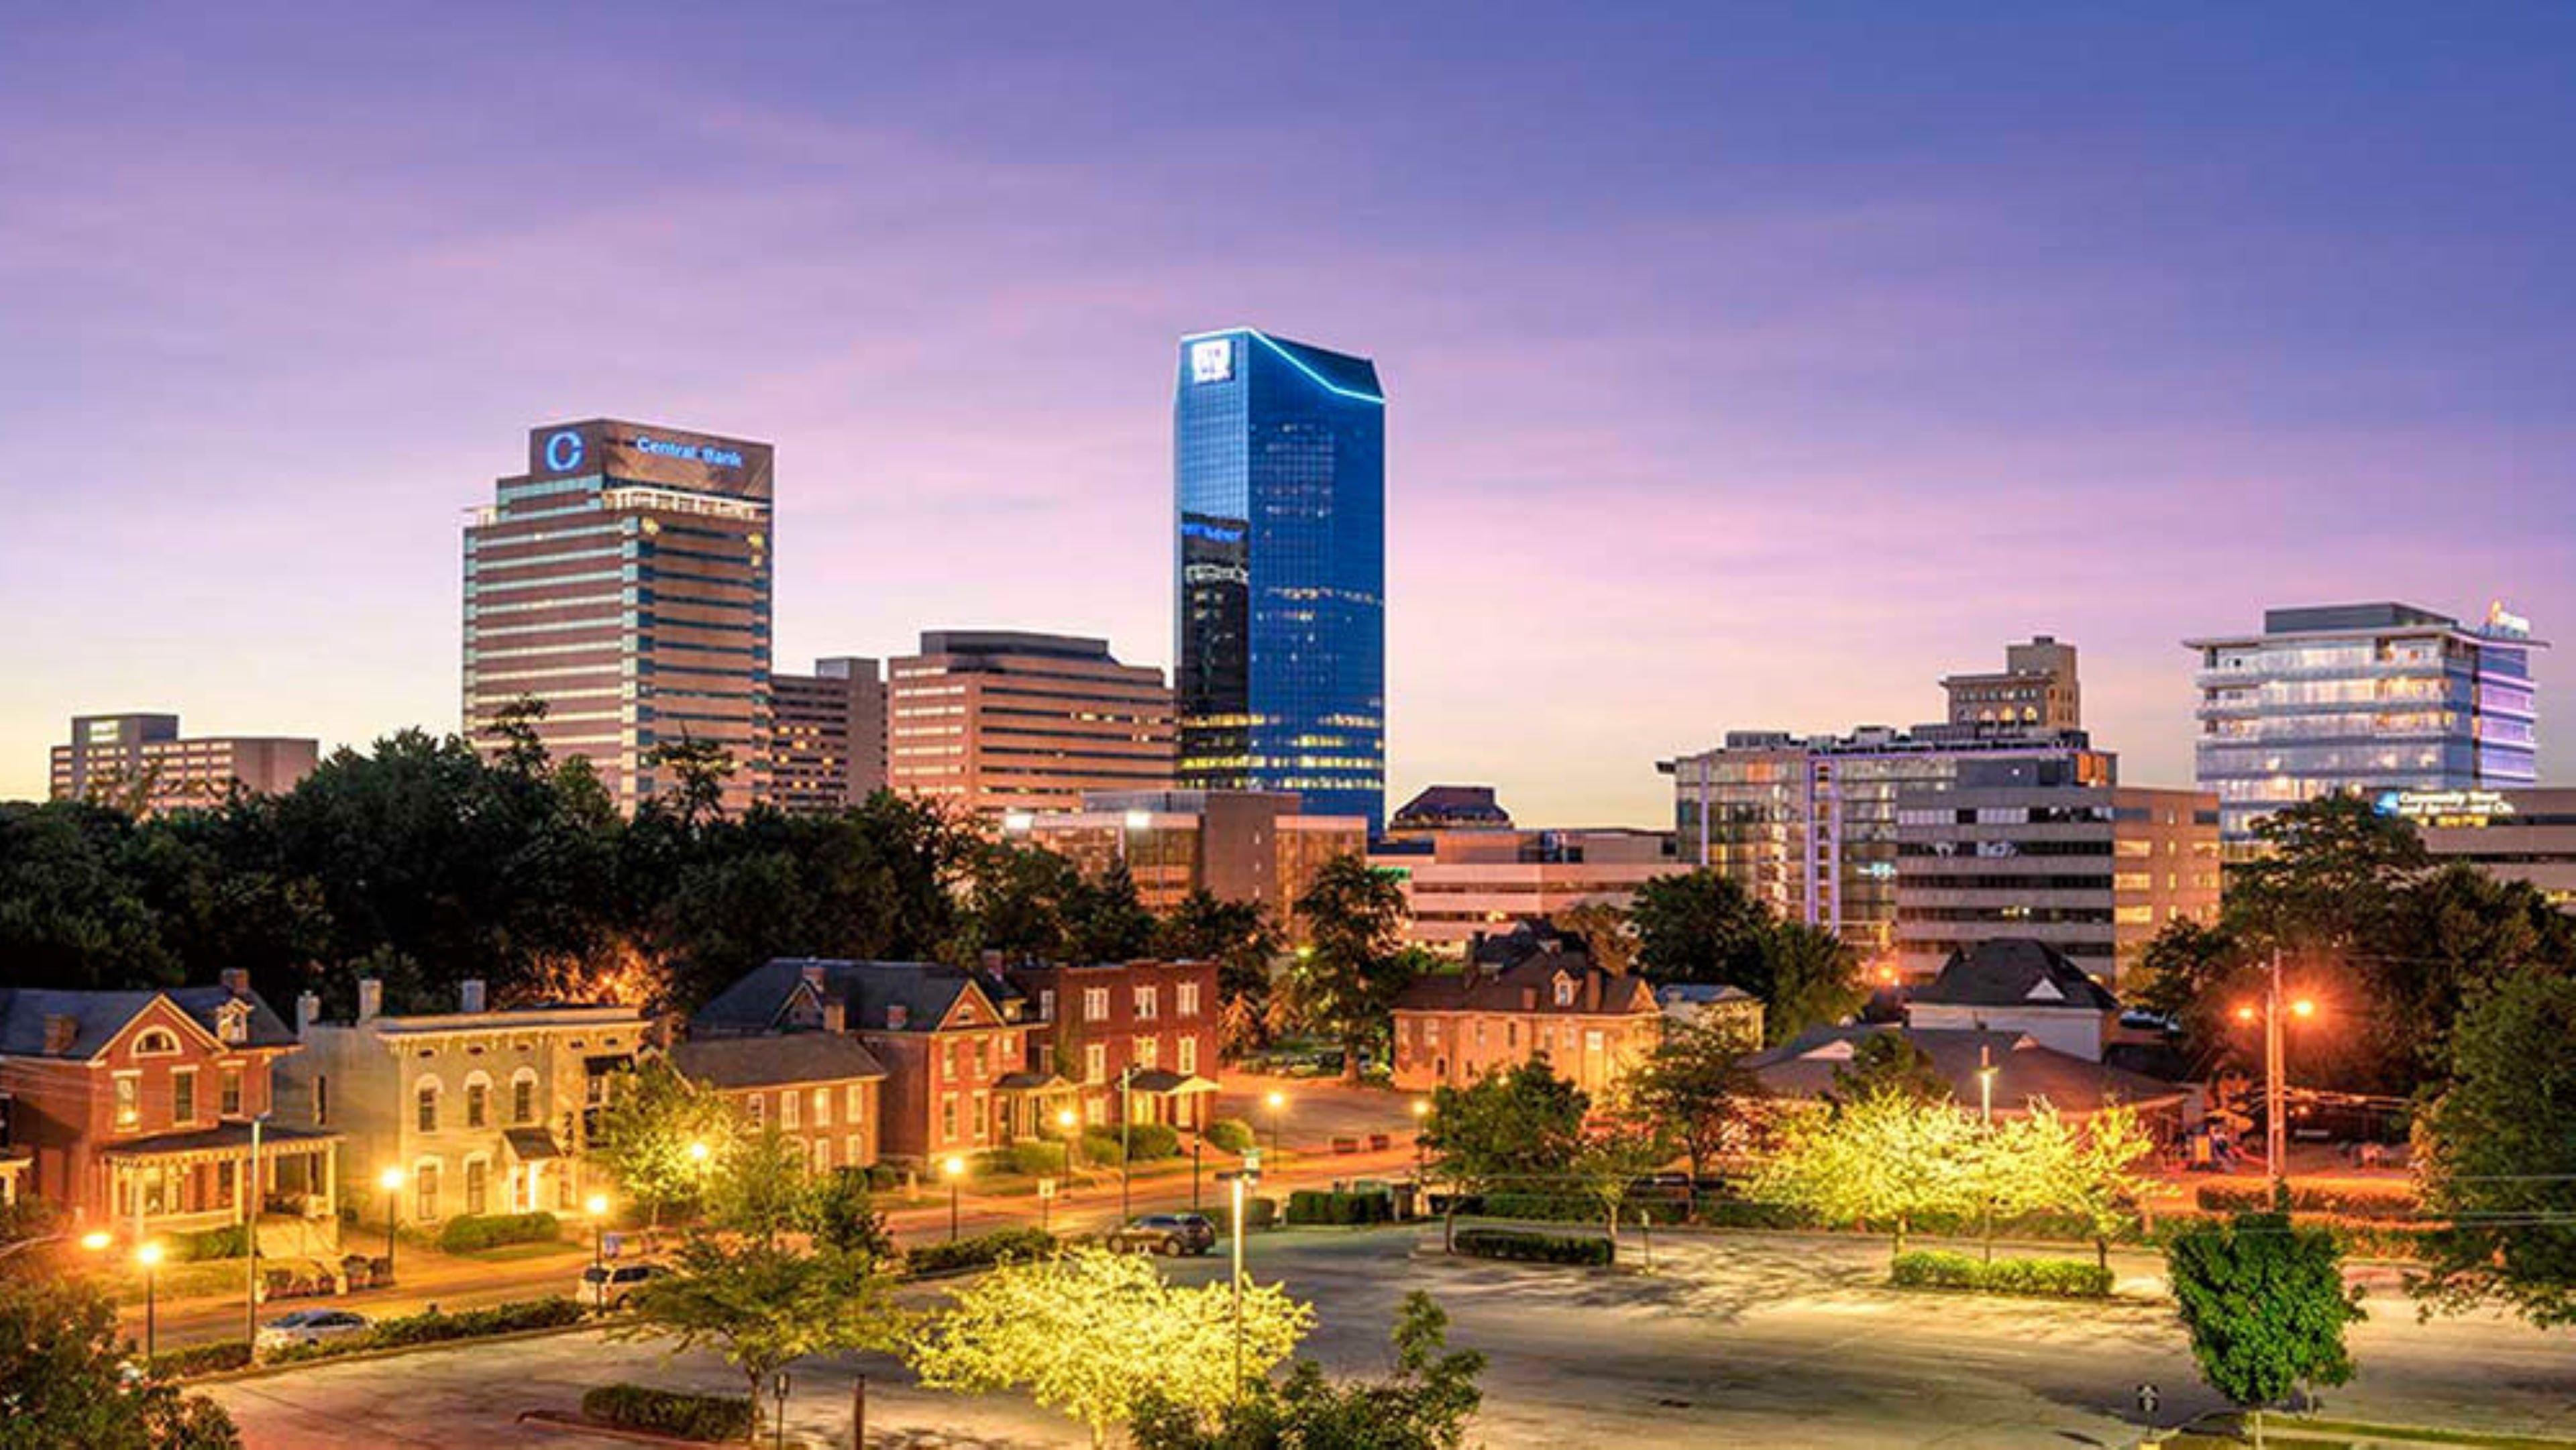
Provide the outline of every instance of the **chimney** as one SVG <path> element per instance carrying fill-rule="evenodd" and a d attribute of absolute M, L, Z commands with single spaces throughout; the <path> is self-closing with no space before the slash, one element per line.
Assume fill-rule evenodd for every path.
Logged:
<path fill-rule="evenodd" d="M 308 991 L 298 995 L 295 1004 L 295 1014 L 296 1032 L 299 1038 L 308 1034 L 319 1018 L 320 998 L 314 993 Z"/>
<path fill-rule="evenodd" d="M 48 1014 L 44 1019 L 44 1052 L 51 1057 L 69 1053 L 78 1036 L 78 1022 L 75 1017 L 63 1014 Z"/>
<path fill-rule="evenodd" d="M 357 1007 L 356 1020 L 363 1023 L 375 1019 L 382 1010 L 383 984 L 379 978 L 361 978 L 357 985 Z"/>
<path fill-rule="evenodd" d="M 841 1034 L 847 1031 L 847 1003 L 839 996 L 827 996 L 822 1003 L 822 1026 L 826 1033 Z"/>
<path fill-rule="evenodd" d="M 459 981 L 459 1012 L 466 1014 L 480 1014 L 486 1010 L 485 980 L 477 978 L 469 978 Z"/>
<path fill-rule="evenodd" d="M 886 1007 L 885 1020 L 887 1030 L 899 1031 L 906 1029 L 908 1022 L 908 1008 L 902 1003 L 891 1003 Z"/>
<path fill-rule="evenodd" d="M 219 974 L 219 982 L 228 995 L 237 998 L 247 996 L 250 990 L 249 977 L 246 968 L 224 968 Z"/>
<path fill-rule="evenodd" d="M 1523 1011 L 1535 1011 L 1538 1004 L 1538 992 L 1535 987 L 1523 986 L 1520 990 L 1520 1006 Z"/>
<path fill-rule="evenodd" d="M 1004 954 L 1001 950 L 986 948 L 979 953 L 979 961 L 984 972 L 991 977 L 1000 977 L 1004 964 Z"/>

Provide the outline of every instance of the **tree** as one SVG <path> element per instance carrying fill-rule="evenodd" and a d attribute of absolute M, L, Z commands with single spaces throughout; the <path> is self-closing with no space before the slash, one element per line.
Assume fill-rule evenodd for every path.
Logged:
<path fill-rule="evenodd" d="M 902 1341 L 906 1317 L 891 1303 L 895 1279 L 879 1271 L 874 1256 L 819 1244 L 809 1253 L 778 1239 L 740 1238 L 695 1228 L 673 1256 L 674 1273 L 651 1280 L 636 1296 L 636 1322 L 617 1336 L 667 1338 L 672 1354 L 703 1347 L 713 1349 L 745 1376 L 753 1410 L 752 1441 L 757 1444 L 763 1389 L 775 1372 L 792 1361 L 812 1355 L 893 1348 Z"/>
<path fill-rule="evenodd" d="M 881 1262 L 893 1259 L 897 1250 L 883 1214 L 876 1209 L 864 1169 L 844 1168 L 833 1171 L 812 1188 L 808 1204 L 809 1227 L 818 1243 L 844 1253 L 862 1255 Z"/>
<path fill-rule="evenodd" d="M 786 1235 L 813 1227 L 817 1210 L 816 1187 L 801 1139 L 789 1137 L 773 1122 L 756 1133 L 737 1133 L 732 1139 L 707 1190 L 708 1225 L 721 1233 L 773 1244 Z"/>
<path fill-rule="evenodd" d="M 2204 1380 L 2233 1403 L 2252 1409 L 2255 1444 L 2262 1445 L 2262 1410 L 2303 1387 L 2338 1385 L 2350 1380 L 2354 1367 L 2343 1340 L 2347 1326 L 2366 1317 L 2360 1306 L 2361 1290 L 2344 1285 L 2340 1252 L 2330 1228 L 2296 1228 L 2285 1213 L 2245 1213 L 2225 1222 L 2205 1220 L 2186 1226 L 2167 1243 L 2168 1278 Z"/>
<path fill-rule="evenodd" d="M 0 1275 L 0 1450 L 47 1450 L 76 1445 L 88 1450 L 239 1450 L 239 1431 L 221 1406 L 202 1396 L 183 1395 L 176 1386 L 156 1380 L 128 1382 L 124 1368 L 134 1346 L 120 1339 L 115 1307 L 102 1291 L 81 1280 L 30 1275 Z"/>
<path fill-rule="evenodd" d="M 1611 1113 L 1585 1127 L 1566 1172 L 1577 1191 L 1601 1213 L 1614 1261 L 1617 1253 L 1619 1221 L 1628 1197 L 1639 1180 L 1669 1164 L 1677 1151 L 1669 1128 L 1650 1115 L 1630 1110 Z"/>
<path fill-rule="evenodd" d="M 1459 1450 L 1483 1396 L 1476 1383 L 1485 1366 L 1485 1356 L 1472 1350 L 1446 1351 L 1447 1316 L 1428 1295 L 1415 1290 L 1402 1301 L 1391 1337 L 1395 1353 L 1394 1371 L 1386 1380 L 1331 1380 L 1315 1361 L 1299 1360 L 1276 1389 L 1263 1382 L 1213 1415 L 1153 1395 L 1139 1405 L 1130 1436 L 1137 1450 Z"/>
<path fill-rule="evenodd" d="M 1892 1255 L 1901 1255 L 1911 1222 L 1924 1216 L 1973 1213 L 1981 1202 L 1977 1122 L 1951 1105 L 1926 1103 L 1897 1092 L 1881 1091 L 1814 1115 L 1788 1129 L 1783 1149 L 1757 1174 L 1751 1191 L 1755 1199 L 1805 1209 L 1826 1222 L 1884 1222 L 1892 1227 Z"/>
<path fill-rule="evenodd" d="M 673 817 L 684 834 L 692 834 L 723 816 L 723 797 L 727 782 L 737 769 L 729 751 L 716 741 L 699 739 L 684 733 L 680 739 L 662 741 L 645 753 L 645 769 L 668 776 L 669 787 L 655 792 L 643 808 Z"/>
<path fill-rule="evenodd" d="M 1768 1043 L 1785 1042 L 1811 1027 L 1842 1022 L 1857 1012 L 1870 996 L 1858 954 L 1832 931 L 1796 922 L 1779 922 L 1761 933 L 1757 958 L 1762 983 L 1756 993 L 1765 1000 L 1764 1029 Z"/>
<path fill-rule="evenodd" d="M 1923 1104 L 1949 1103 L 1953 1096 L 1952 1087 L 1926 1052 L 1901 1030 L 1869 1033 L 1854 1044 L 1850 1059 L 1833 1067 L 1829 1102 L 1848 1103 L 1879 1094 L 1895 1094 Z"/>
<path fill-rule="evenodd" d="M 1582 1146 L 1582 1131 L 1589 1109 L 1588 1097 L 1572 1084 L 1555 1076 L 1542 1056 L 1493 1073 L 1463 1088 L 1445 1085 L 1436 1089 L 1420 1135 L 1428 1169 L 1451 1187 L 1444 1211 L 1444 1250 L 1454 1250 L 1454 1221 L 1460 1197 L 1516 1188 L 1524 1192 L 1553 1190 L 1562 1185 Z"/>
<path fill-rule="evenodd" d="M 1555 912 L 1550 920 L 1555 927 L 1580 938 L 1593 963 L 1614 975 L 1625 976 L 1636 970 L 1641 943 L 1628 911 L 1609 901 L 1585 901 Z"/>
<path fill-rule="evenodd" d="M 1288 1008 L 1304 1027 L 1337 1040 L 1344 1049 L 1343 1081 L 1356 1084 L 1364 1051 L 1387 1029 L 1395 997 L 1424 968 L 1418 954 L 1406 950 L 1400 937 L 1406 910 L 1403 893 L 1393 874 L 1371 868 L 1360 856 L 1346 854 L 1323 865 L 1297 906 L 1309 934 L 1309 944 L 1280 985 Z"/>
<path fill-rule="evenodd" d="M 600 1132 L 590 1151 L 618 1182 L 627 1199 L 646 1208 L 649 1222 L 657 1227 L 663 1210 L 698 1203 L 717 1164 L 732 1151 L 742 1121 L 738 1110 L 717 1088 L 684 1077 L 665 1057 L 654 1056 L 615 1076 L 600 1122 Z"/>
<path fill-rule="evenodd" d="M 1766 1093 L 1757 1075 L 1741 1064 L 1742 1049 L 1729 1033 L 1708 1021 L 1667 1021 L 1655 1046 L 1627 1078 L 1627 1094 L 1631 1108 L 1669 1126 L 1696 1182 L 1706 1178 L 1715 1158 L 1749 1150 L 1767 1118 Z"/>
<path fill-rule="evenodd" d="M 2432 1261 L 2409 1290 L 2439 1310 L 2457 1312 L 2485 1299 L 2501 1299 L 2538 1327 L 2576 1325 L 2576 1224 L 2570 1224 L 2571 1184 L 2576 1184 L 2576 1068 L 2566 1048 L 2576 1037 L 2576 980 L 2553 970 L 2518 972 L 2480 999 L 2461 1017 L 2449 1044 L 2449 1083 L 2417 1123 L 2418 1169 L 2427 1211 L 2448 1221 L 2431 1237 Z"/>
<path fill-rule="evenodd" d="M 1978 1153 L 1980 1188 L 1995 1214 L 2055 1213 L 2079 1220 L 2096 1245 L 2098 1265 L 2107 1269 L 2107 1243 L 2138 1217 L 2139 1206 L 2154 1183 L 2137 1168 L 2154 1150 L 2133 1109 L 2109 1103 L 2084 1122 L 2070 1122 L 2042 1101 L 2022 1115 L 1999 1122 L 1985 1134 Z"/>
<path fill-rule="evenodd" d="M 905 1356 L 927 1387 L 979 1394 L 1024 1387 L 1038 1404 L 1069 1414 L 1084 1423 L 1096 1448 L 1149 1401 L 1204 1415 L 1237 1396 L 1233 1285 L 1218 1283 L 1187 1289 L 1170 1285 L 1152 1263 L 1139 1256 L 1078 1247 L 1056 1257 L 1005 1264 L 957 1291 L 908 1341 Z M 1258 1379 L 1290 1354 L 1313 1323 L 1313 1311 L 1277 1287 L 1247 1284 L 1241 1288 L 1241 1367 L 1245 1377 Z"/>
<path fill-rule="evenodd" d="M 1217 992 L 1226 1052 L 1234 1056 L 1266 1044 L 1273 969 L 1280 952 L 1279 939 L 1258 901 L 1226 901 L 1199 887 L 1182 899 L 1156 926 L 1154 950 L 1166 959 L 1212 961 L 1218 966 Z"/>
<path fill-rule="evenodd" d="M 1734 879 L 1710 868 L 1646 880 L 1632 895 L 1628 915 L 1636 938 L 1638 970 L 1655 982 L 1725 983 L 1764 997 L 1765 979 L 1759 967 L 1760 941 L 1770 922 L 1770 911 Z"/>

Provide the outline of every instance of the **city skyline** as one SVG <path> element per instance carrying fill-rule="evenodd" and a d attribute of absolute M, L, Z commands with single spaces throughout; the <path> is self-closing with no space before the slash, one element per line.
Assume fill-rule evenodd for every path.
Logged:
<path fill-rule="evenodd" d="M 1478 85 L 1445 77 L 1438 20 L 1368 19 L 1358 57 L 1222 19 L 1167 35 L 1113 20 L 1104 48 L 1140 59 L 1254 51 L 1246 76 L 1305 102 L 1253 117 L 1122 96 L 1116 57 L 1041 59 L 1053 20 L 999 53 L 981 26 L 911 36 L 925 73 L 854 101 L 827 58 L 872 38 L 858 22 L 641 23 L 617 67 L 560 67 L 574 22 L 522 22 L 518 45 L 387 25 L 335 32 L 248 10 L 219 29 L 15 21 L 0 66 L 8 194 L 39 201 L 0 232 L 0 280 L 29 301 L 0 322 L 8 693 L 0 703 L 0 797 L 41 797 L 47 751 L 74 714 L 176 710 L 197 730 L 365 741 L 402 726 L 456 727 L 456 513 L 509 467 L 506 442 L 535 418 L 643 417 L 773 439 L 795 484 L 779 499 L 777 657 L 879 654 L 939 624 L 1087 634 L 1169 669 L 1169 357 L 1174 338 L 1214 325 L 1268 326 L 1375 357 L 1405 401 L 1388 436 L 1388 789 L 1485 779 L 1525 821 L 1660 823 L 1670 799 L 1653 763 L 1743 728 L 1819 733 L 1939 719 L 1938 679 L 2037 632 L 2084 649 L 2087 726 L 2136 784 L 2190 783 L 2194 663 L 2179 643 L 2285 606 L 2396 599 L 2471 618 L 2499 595 L 2547 637 L 2576 615 L 2564 428 L 2547 378 L 2575 303 L 2547 262 L 2576 232 L 2545 144 L 2570 118 L 2545 64 L 2562 17 L 2421 46 L 2407 23 L 2287 9 L 2217 31 L 2067 20 L 1930 29 L 1752 15 L 1678 29 L 1634 19 L 1574 38 L 1504 25 L 1473 37 Z M 749 196 L 773 223 L 750 259 L 704 219 Z M 264 91 L 232 80 L 282 49 L 307 84 Z M 2543 701 L 2540 780 L 2576 760 Z M 535 116 L 489 115 L 488 97 L 544 83 Z M 961 105 L 970 57 L 1013 105 Z M 1491 98 L 1495 73 L 1527 80 L 1550 105 Z M 1339 169 L 1301 196 L 1296 163 L 1321 153 Z M 586 109 L 648 128 L 633 150 Z M 812 61 L 777 42 L 819 25 Z M 403 54 L 394 71 L 327 62 Z"/>

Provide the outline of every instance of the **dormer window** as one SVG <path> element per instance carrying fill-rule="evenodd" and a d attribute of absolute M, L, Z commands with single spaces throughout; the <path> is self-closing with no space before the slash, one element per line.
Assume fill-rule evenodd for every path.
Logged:
<path fill-rule="evenodd" d="M 1559 1007 L 1568 1007 L 1574 1004 L 1575 984 L 1571 978 L 1561 975 L 1553 978 L 1554 996 L 1554 1004 Z"/>
<path fill-rule="evenodd" d="M 249 1009 L 247 1005 L 236 1001 L 227 1003 L 218 1010 L 216 1022 L 218 1039 L 227 1044 L 238 1045 L 247 1041 Z"/>

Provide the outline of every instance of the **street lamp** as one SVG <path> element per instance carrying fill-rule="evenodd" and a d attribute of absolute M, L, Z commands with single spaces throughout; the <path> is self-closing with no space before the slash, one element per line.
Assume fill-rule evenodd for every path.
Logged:
<path fill-rule="evenodd" d="M 392 1281 L 396 1244 L 398 1196 L 405 1182 L 404 1171 L 398 1167 L 387 1167 L 381 1171 L 378 1182 L 385 1196 L 386 1220 L 385 1230 L 386 1239 L 387 1281 Z"/>
<path fill-rule="evenodd" d="M 1991 1138 L 1994 1083 L 1999 1070 L 1992 1062 L 1989 1045 L 1980 1044 L 1980 1066 L 1977 1071 L 1981 1102 L 1981 1134 Z M 1991 1182 L 1992 1165 L 1990 1152 L 1981 1156 L 1982 1168 L 1980 1176 L 1984 1180 L 1981 1207 L 1983 1257 L 1986 1262 L 1992 1263 L 1993 1229 Z"/>
<path fill-rule="evenodd" d="M 157 1241 L 147 1241 L 136 1248 L 136 1261 L 143 1271 L 146 1280 L 147 1306 L 146 1365 L 156 1356 L 157 1342 L 157 1269 L 164 1257 L 163 1246 Z"/>
<path fill-rule="evenodd" d="M 1055 1120 L 1065 1136 L 1067 1156 L 1068 1175 L 1081 1165 L 1080 1146 L 1080 1136 L 1077 1130 L 1079 1119 L 1077 1114 L 1070 1106 L 1057 1110 Z"/>
<path fill-rule="evenodd" d="M 1410 1111 L 1415 1121 L 1414 1144 L 1416 1151 L 1416 1179 L 1417 1187 L 1426 1175 L 1426 1165 L 1424 1133 L 1431 1105 L 1426 1099 L 1416 1098 L 1410 1104 Z"/>
<path fill-rule="evenodd" d="M 942 1170 L 950 1185 L 950 1243 L 958 1242 L 960 1230 L 960 1183 L 968 1165 L 962 1156 L 951 1155 L 942 1163 Z"/>
<path fill-rule="evenodd" d="M 1280 1127 L 1287 1101 L 1285 1094 L 1274 1089 L 1266 1095 L 1265 1104 L 1269 1114 L 1272 1133 L 1271 1147 L 1274 1158 L 1280 1155 Z"/>
<path fill-rule="evenodd" d="M 1233 1395 L 1239 1400 L 1244 1382 L 1242 1305 L 1246 1228 L 1247 1189 L 1260 1181 L 1255 1173 L 1236 1171 L 1225 1176 L 1229 1184 L 1231 1209 L 1229 1221 L 1231 1233 L 1231 1306 L 1233 1349 Z"/>
<path fill-rule="evenodd" d="M 2266 1109 L 2266 1163 L 2275 1201 L 2280 1199 L 2286 1176 L 2286 1127 L 2283 1010 L 2300 1019 L 2311 1018 L 2317 1011 L 2316 1003 L 2306 998 L 2283 1002 L 2282 956 L 2277 948 L 2271 954 L 2266 990 L 2259 1012 L 2265 1033 Z M 2238 1020 L 2250 1023 L 2257 1019 L 2258 1009 L 2250 1004 L 2237 1008 Z"/>
<path fill-rule="evenodd" d="M 1132 1080 L 1138 1066 L 1132 1062 L 1122 1069 L 1119 1080 L 1121 1127 L 1120 1135 L 1121 1181 L 1121 1225 L 1125 1226 L 1130 1214 L 1130 1195 L 1132 1175 L 1131 1131 L 1132 1121 Z"/>
<path fill-rule="evenodd" d="M 593 1228 L 594 1251 L 593 1268 L 597 1307 L 604 1309 L 607 1303 L 607 1278 L 604 1271 L 604 1224 L 610 1203 L 605 1195 L 593 1193 L 586 1198 L 584 1208 Z"/>

